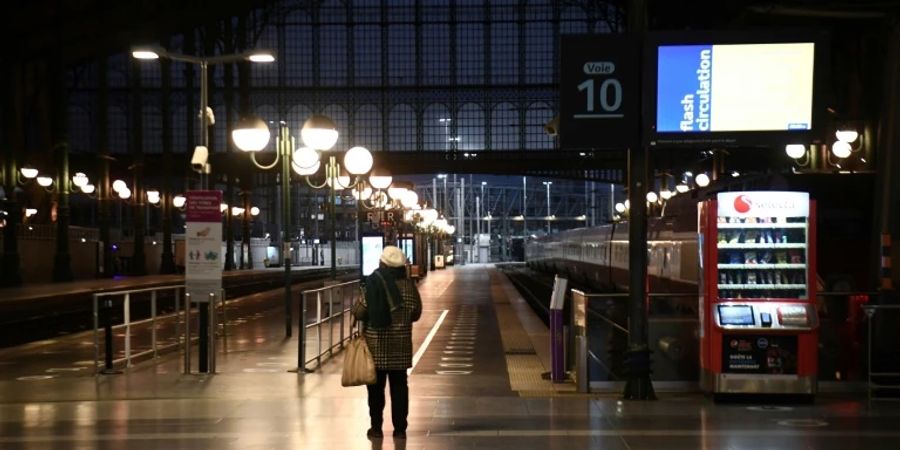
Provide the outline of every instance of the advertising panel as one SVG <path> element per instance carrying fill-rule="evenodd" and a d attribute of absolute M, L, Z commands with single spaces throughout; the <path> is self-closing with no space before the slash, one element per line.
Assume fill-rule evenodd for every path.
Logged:
<path fill-rule="evenodd" d="M 185 263 L 185 282 L 187 292 L 191 294 L 192 300 L 196 302 L 208 300 L 211 293 L 218 295 L 222 282 L 223 259 L 221 254 L 222 236 L 221 210 L 222 196 L 222 191 L 187 191 L 186 196 L 186 225 L 185 238 L 186 242 Z"/>
<path fill-rule="evenodd" d="M 723 373 L 780 374 L 797 374 L 797 336 L 771 335 L 723 335 Z"/>

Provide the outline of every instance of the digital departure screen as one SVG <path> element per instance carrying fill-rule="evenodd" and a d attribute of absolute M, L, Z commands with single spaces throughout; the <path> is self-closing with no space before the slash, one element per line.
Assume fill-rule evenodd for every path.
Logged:
<path fill-rule="evenodd" d="M 812 130 L 814 57 L 815 44 L 811 42 L 794 43 L 665 45 L 658 46 L 656 131 L 660 133 L 702 133 L 711 132 Z"/>
<path fill-rule="evenodd" d="M 363 236 L 362 241 L 362 270 L 363 276 L 368 276 L 377 269 L 379 265 L 379 261 L 384 245 L 382 236 Z"/>
<path fill-rule="evenodd" d="M 718 305 L 720 325 L 753 325 L 755 324 L 752 307 L 748 305 Z"/>

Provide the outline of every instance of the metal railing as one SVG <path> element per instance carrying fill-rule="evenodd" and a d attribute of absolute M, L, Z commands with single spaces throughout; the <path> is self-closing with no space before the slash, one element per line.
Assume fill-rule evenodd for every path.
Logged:
<path fill-rule="evenodd" d="M 623 308 L 617 316 L 611 316 L 607 311 L 615 309 L 615 304 L 605 309 L 591 306 L 592 301 L 614 300 L 618 303 L 629 298 L 629 293 L 625 292 L 609 293 L 588 293 L 575 289 L 571 289 L 572 307 L 571 318 L 573 337 L 566 340 L 575 347 L 574 366 L 576 388 L 578 392 L 588 392 L 590 384 L 590 360 L 595 363 L 614 379 L 618 379 L 618 374 L 614 366 L 617 362 L 612 360 L 607 361 L 604 357 L 594 352 L 590 347 L 591 335 L 596 332 L 589 324 L 589 319 L 595 319 L 606 325 L 611 335 L 618 335 L 623 345 L 628 338 L 629 332 L 627 320 L 627 308 Z M 654 303 L 661 304 L 663 300 L 684 299 L 696 299 L 697 293 L 649 293 L 647 297 L 654 301 L 651 305 L 651 310 L 658 309 Z M 610 340 L 610 348 L 606 349 L 608 353 L 612 351 L 614 346 Z"/>
<path fill-rule="evenodd" d="M 100 327 L 105 328 L 103 373 L 116 373 L 113 369 L 115 365 L 124 362 L 126 368 L 131 366 L 133 359 L 149 355 L 156 358 L 161 350 L 174 347 L 186 341 L 189 334 L 182 336 L 178 332 L 188 328 L 181 328 L 181 320 L 187 322 L 189 303 L 181 301 L 185 288 L 183 284 L 147 288 L 101 292 L 92 294 L 94 329 L 94 374 L 100 373 Z M 138 352 L 132 352 L 132 327 L 142 325 L 150 323 L 150 349 Z M 132 321 L 132 300 L 136 294 L 149 294 L 150 298 L 150 318 Z M 160 345 L 158 337 L 158 322 L 173 318 L 178 319 L 174 329 L 177 338 L 175 343 Z M 160 315 L 158 308 L 159 292 L 172 291 L 174 296 L 174 313 Z M 120 358 L 113 358 L 113 330 L 124 329 L 124 356 Z M 115 299 L 120 299 L 122 304 L 123 323 L 115 325 L 111 324 Z M 227 334 L 225 323 L 227 319 L 224 295 L 220 293 L 223 334 Z M 101 313 L 103 322 L 101 325 Z"/>
<path fill-rule="evenodd" d="M 885 398 L 881 398 L 872 395 L 880 391 L 887 391 L 900 392 L 900 372 L 886 371 L 873 371 L 873 326 L 872 322 L 875 315 L 880 311 L 896 311 L 900 311 L 900 305 L 892 304 L 887 305 L 866 305 L 862 306 L 866 316 L 867 322 L 867 355 L 868 373 L 867 394 L 869 400 L 876 399 L 881 399 L 900 400 L 900 397 L 894 396 Z M 876 381 L 876 379 L 882 380 L 887 379 L 893 379 L 894 383 L 888 383 L 881 381 Z"/>
<path fill-rule="evenodd" d="M 300 340 L 298 344 L 298 371 L 308 371 L 307 366 L 315 360 L 317 369 L 322 366 L 323 357 L 327 354 L 329 358 L 334 356 L 336 348 L 343 349 L 343 345 L 359 333 L 359 325 L 353 322 L 349 312 L 360 295 L 360 281 L 356 280 L 301 292 L 300 319 L 299 324 L 301 331 Z M 307 337 L 313 329 L 316 340 L 315 355 L 307 359 L 306 354 Z M 307 323 L 307 310 L 310 302 L 314 302 L 313 307 L 317 313 L 311 323 Z M 338 322 L 338 335 L 335 336 L 335 322 Z M 327 332 L 327 338 L 322 336 Z M 327 339 L 327 346 L 323 346 Z"/>
<path fill-rule="evenodd" d="M 180 309 L 179 304 L 184 285 L 168 285 L 159 287 L 96 293 L 92 295 L 94 326 L 94 369 L 96 374 L 98 370 L 100 355 L 99 330 L 100 326 L 100 300 L 104 299 L 103 309 L 105 313 L 106 330 L 105 345 L 105 371 L 112 371 L 114 363 L 124 361 L 126 367 L 130 367 L 132 358 L 140 357 L 152 353 L 155 358 L 158 354 L 157 329 L 157 294 L 161 291 L 174 291 L 176 309 L 176 314 Z M 151 323 L 151 349 L 133 354 L 131 338 L 132 326 L 147 323 Z M 131 299 L 133 294 L 150 293 L 150 318 L 133 322 L 131 320 Z M 125 328 L 125 357 L 117 360 L 112 357 L 112 330 Z M 111 325 L 112 317 L 113 299 L 121 296 L 123 312 L 123 323 L 115 326 Z"/>

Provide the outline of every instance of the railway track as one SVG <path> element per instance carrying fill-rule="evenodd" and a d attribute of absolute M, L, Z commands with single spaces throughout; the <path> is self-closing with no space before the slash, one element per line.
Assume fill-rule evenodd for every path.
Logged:
<path fill-rule="evenodd" d="M 93 314 L 91 294 L 82 297 L 66 299 L 64 307 L 58 307 L 61 300 L 52 300 L 57 304 L 50 306 L 36 301 L 34 307 L 21 313 L 4 315 L 0 320 L 0 349 L 52 338 L 91 329 L 93 325 Z M 273 272 L 272 275 L 253 275 L 225 278 L 224 286 L 226 299 L 232 299 L 285 286 L 282 272 Z M 136 294 L 131 297 L 131 320 L 135 321 L 150 317 L 150 294 Z M 330 276 L 330 268 L 325 268 L 294 272 L 292 276 L 294 284 L 324 279 Z M 172 291 L 159 291 L 157 299 L 158 314 L 164 314 L 174 311 L 174 296 Z M 357 276 L 357 268 L 338 269 L 338 279 Z M 113 312 L 113 323 L 122 323 L 121 308 L 116 308 Z"/>

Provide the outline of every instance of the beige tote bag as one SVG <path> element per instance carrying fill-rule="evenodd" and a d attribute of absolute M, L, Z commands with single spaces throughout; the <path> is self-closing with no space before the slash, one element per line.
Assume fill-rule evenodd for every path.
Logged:
<path fill-rule="evenodd" d="M 342 387 L 357 386 L 375 384 L 377 380 L 374 361 L 367 344 L 364 336 L 360 334 L 361 335 L 351 341 L 345 351 L 342 376 Z"/>

